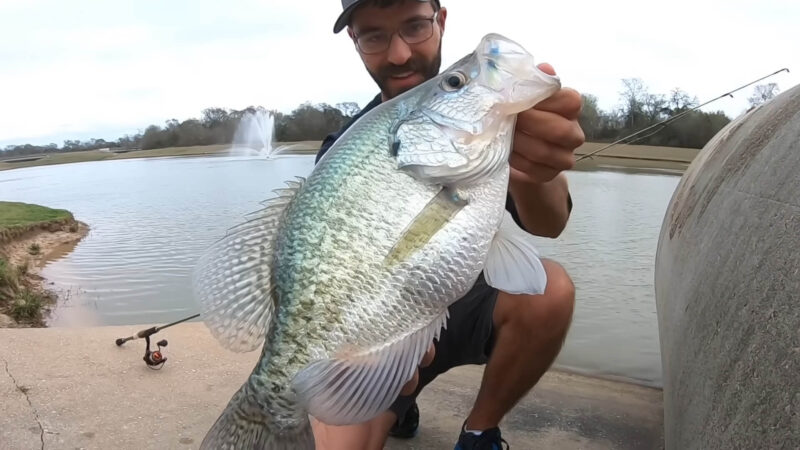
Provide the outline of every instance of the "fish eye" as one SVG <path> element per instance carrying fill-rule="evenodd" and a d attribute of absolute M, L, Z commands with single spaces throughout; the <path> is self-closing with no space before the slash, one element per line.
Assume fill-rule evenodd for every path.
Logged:
<path fill-rule="evenodd" d="M 443 89 L 447 91 L 453 91 L 457 90 L 461 88 L 466 84 L 467 80 L 466 76 L 460 72 L 452 72 L 444 77 L 442 84 Z"/>

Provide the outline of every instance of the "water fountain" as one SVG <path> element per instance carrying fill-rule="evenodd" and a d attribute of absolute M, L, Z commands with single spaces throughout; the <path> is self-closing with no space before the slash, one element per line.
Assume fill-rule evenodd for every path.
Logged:
<path fill-rule="evenodd" d="M 268 157 L 272 151 L 274 142 L 274 117 L 270 112 L 260 109 L 253 112 L 248 112 L 244 114 L 234 135 L 231 150 L 231 155 L 236 156 L 253 156 Z"/>

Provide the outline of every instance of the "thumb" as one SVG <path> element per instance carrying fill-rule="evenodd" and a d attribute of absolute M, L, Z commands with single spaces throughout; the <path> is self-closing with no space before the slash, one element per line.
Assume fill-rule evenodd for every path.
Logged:
<path fill-rule="evenodd" d="M 542 63 L 537 66 L 540 70 L 541 70 L 549 75 L 553 76 L 557 75 L 553 67 L 548 63 Z"/>

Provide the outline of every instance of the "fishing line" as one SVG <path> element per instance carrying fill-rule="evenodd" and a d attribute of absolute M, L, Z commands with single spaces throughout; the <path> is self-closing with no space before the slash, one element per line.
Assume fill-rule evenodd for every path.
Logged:
<path fill-rule="evenodd" d="M 725 97 L 729 97 L 733 98 L 733 93 L 745 88 L 760 81 L 773 76 L 783 71 L 790 72 L 788 68 L 782 68 L 782 69 L 748 83 L 742 86 L 727 92 L 713 99 L 680 113 L 666 119 L 620 139 L 600 149 L 581 156 L 575 160 L 576 163 L 584 159 L 589 158 L 607 149 L 624 142 L 624 141 L 661 125 L 661 128 L 650 134 L 630 142 L 635 142 L 655 134 L 663 129 L 665 125 L 685 115 L 702 107 Z"/>

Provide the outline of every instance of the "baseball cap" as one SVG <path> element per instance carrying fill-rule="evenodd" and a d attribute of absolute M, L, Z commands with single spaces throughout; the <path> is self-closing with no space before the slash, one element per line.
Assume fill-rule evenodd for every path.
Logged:
<path fill-rule="evenodd" d="M 335 23 L 333 31 L 336 33 L 340 32 L 340 31 L 349 24 L 350 16 L 357 6 L 364 3 L 369 0 L 341 0 L 343 11 L 340 15 Z M 428 2 L 432 0 L 416 0 L 422 2 Z M 434 0 L 438 7 L 438 0 Z"/>

